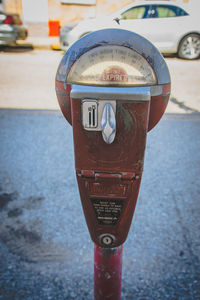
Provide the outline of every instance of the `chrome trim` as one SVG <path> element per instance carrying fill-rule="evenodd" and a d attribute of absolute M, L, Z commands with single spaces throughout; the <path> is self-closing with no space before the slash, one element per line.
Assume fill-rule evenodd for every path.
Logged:
<path fill-rule="evenodd" d="M 151 96 L 158 96 L 162 94 L 163 92 L 163 86 L 161 85 L 157 85 L 155 86 L 151 86 L 150 90 L 151 92 Z"/>
<path fill-rule="evenodd" d="M 83 99 L 81 100 L 82 114 L 82 124 L 85 130 L 92 131 L 102 131 L 101 122 L 103 114 L 103 111 L 106 104 L 110 104 L 111 105 L 114 112 L 116 115 L 116 101 L 112 100 L 107 100 L 109 99 L 103 100 L 102 99 L 98 101 L 95 99 Z M 87 113 L 84 108 L 84 103 L 94 102 L 95 100 L 97 104 L 97 125 L 98 126 L 94 127 L 85 126 L 85 120 L 88 118 L 84 115 L 87 114 Z M 86 106 L 87 108 L 87 105 Z"/>
<path fill-rule="evenodd" d="M 71 90 L 70 97 L 73 99 L 90 99 L 88 98 L 99 100 L 126 100 L 133 101 L 150 101 L 151 97 L 151 87 L 147 86 L 148 87 L 106 87 L 92 86 L 88 86 L 72 84 L 72 88 Z"/>

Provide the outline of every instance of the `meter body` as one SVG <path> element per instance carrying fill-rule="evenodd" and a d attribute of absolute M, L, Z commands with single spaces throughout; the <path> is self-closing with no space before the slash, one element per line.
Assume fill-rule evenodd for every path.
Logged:
<path fill-rule="evenodd" d="M 162 56 L 152 44 L 141 36 L 125 30 L 115 29 L 106 29 L 89 34 L 78 41 L 66 52 L 58 68 L 56 79 L 56 92 L 61 109 L 66 119 L 73 127 L 75 166 L 80 195 L 85 217 L 92 240 L 101 247 L 113 248 L 122 244 L 126 239 L 130 226 L 137 200 L 143 169 L 147 132 L 157 124 L 166 109 L 170 92 L 170 78 L 167 66 Z"/>

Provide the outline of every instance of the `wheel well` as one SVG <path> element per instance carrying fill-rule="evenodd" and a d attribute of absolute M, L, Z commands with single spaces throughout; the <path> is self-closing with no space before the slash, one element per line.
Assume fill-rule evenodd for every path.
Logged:
<path fill-rule="evenodd" d="M 84 33 L 79 37 L 81 38 L 86 35 L 92 32 L 90 31 Z"/>
<path fill-rule="evenodd" d="M 182 42 L 184 38 L 191 34 L 197 34 L 200 38 L 200 33 L 199 32 L 191 31 L 193 32 L 188 32 L 188 33 L 181 37 L 178 43 L 177 52 L 179 50 L 181 42 Z"/>

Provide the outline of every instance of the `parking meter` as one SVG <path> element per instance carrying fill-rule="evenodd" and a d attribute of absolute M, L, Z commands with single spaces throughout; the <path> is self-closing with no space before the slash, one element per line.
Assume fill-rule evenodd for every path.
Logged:
<path fill-rule="evenodd" d="M 147 40 L 135 33 L 119 29 L 104 29 L 87 35 L 71 46 L 64 56 L 58 68 L 56 79 L 56 92 L 61 109 L 66 119 L 73 127 L 74 148 L 76 173 L 82 205 L 87 224 L 92 240 L 102 248 L 113 248 L 122 244 L 126 239 L 131 223 L 137 200 L 143 169 L 147 132 L 157 124 L 166 109 L 170 93 L 170 78 L 167 66 L 160 52 Z"/>

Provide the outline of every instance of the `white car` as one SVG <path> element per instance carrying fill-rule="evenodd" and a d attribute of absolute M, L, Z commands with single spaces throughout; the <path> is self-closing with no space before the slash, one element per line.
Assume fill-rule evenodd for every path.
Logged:
<path fill-rule="evenodd" d="M 143 36 L 149 40 L 163 53 L 177 53 L 179 57 L 187 59 L 197 59 L 200 55 L 200 22 L 199 22 L 197 10 L 191 10 L 189 4 L 181 2 L 148 0 L 144 1 L 138 1 L 121 9 L 116 13 L 109 16 L 102 16 L 98 18 L 86 19 L 78 23 L 74 28 L 70 30 L 63 27 L 60 34 L 60 41 L 61 49 L 66 50 L 67 47 L 83 36 L 93 31 L 106 28 L 120 28 L 135 32 Z M 200 0 L 198 5 L 200 9 Z"/>

